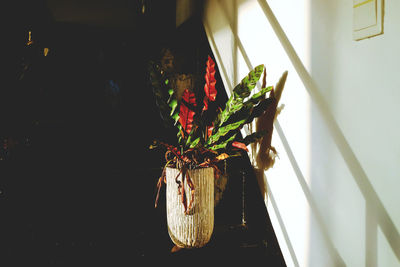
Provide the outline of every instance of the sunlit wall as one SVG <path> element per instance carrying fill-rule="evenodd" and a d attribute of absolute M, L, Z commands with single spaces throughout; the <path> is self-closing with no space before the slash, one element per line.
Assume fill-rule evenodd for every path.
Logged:
<path fill-rule="evenodd" d="M 264 198 L 283 253 L 288 266 L 400 266 L 400 194 L 396 193 L 400 185 L 400 108 L 400 77 L 398 70 L 400 39 L 400 2 L 393 0 L 385 0 L 385 34 L 358 42 L 352 40 L 352 1 L 344 0 L 331 1 L 317 0 L 210 0 L 205 3 L 204 25 L 226 88 L 230 91 L 255 65 L 265 64 L 267 71 L 267 83 L 274 86 L 285 69 L 289 71 L 288 79 L 280 102 L 284 107 L 275 124 L 272 144 L 280 154 L 274 166 L 263 173 L 267 191 Z"/>

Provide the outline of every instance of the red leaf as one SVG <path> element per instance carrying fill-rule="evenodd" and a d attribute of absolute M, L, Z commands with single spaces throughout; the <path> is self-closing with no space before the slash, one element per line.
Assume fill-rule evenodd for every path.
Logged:
<path fill-rule="evenodd" d="M 214 75 L 215 77 L 215 64 L 211 57 L 209 56 L 208 55 L 208 60 L 206 64 L 206 69 L 205 80 L 206 82 L 204 88 L 205 94 L 203 111 L 208 109 L 208 102 L 211 101 L 215 101 L 216 99 L 217 91 L 215 87 L 216 81 Z"/>
<path fill-rule="evenodd" d="M 211 126 L 207 126 L 207 137 L 210 137 L 214 128 L 214 124 L 213 122 Z"/>
<path fill-rule="evenodd" d="M 248 152 L 247 146 L 243 143 L 235 141 L 232 143 L 232 146 L 237 148 L 242 149 Z"/>
<path fill-rule="evenodd" d="M 193 121 L 195 113 L 195 112 L 188 107 L 186 103 L 190 104 L 191 105 L 196 106 L 196 101 L 195 94 L 187 89 L 184 90 L 182 97 L 182 101 L 180 106 L 179 121 L 183 128 L 186 133 L 190 133 L 191 130 L 193 126 Z"/>

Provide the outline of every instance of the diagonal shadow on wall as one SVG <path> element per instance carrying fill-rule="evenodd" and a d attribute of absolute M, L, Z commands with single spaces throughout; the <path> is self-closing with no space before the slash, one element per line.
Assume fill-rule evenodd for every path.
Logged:
<path fill-rule="evenodd" d="M 302 173 L 293 154 L 281 127 L 277 121 L 275 124 L 275 128 L 278 134 L 284 145 L 284 147 L 292 165 L 302 189 L 311 208 L 319 224 L 321 230 L 323 234 L 324 239 L 329 249 L 329 252 L 333 259 L 335 259 L 337 266 L 345 266 L 343 259 L 342 259 L 329 236 L 328 232 L 324 223 L 322 217 L 318 211 L 317 207 L 310 191 Z M 235 49 L 242 55 L 245 62 L 249 70 L 253 69 L 251 62 L 244 48 L 244 47 L 237 34 L 237 16 L 230 16 L 227 12 L 228 8 L 223 5 L 222 1 L 218 1 L 225 17 L 229 22 L 229 26 L 232 32 L 234 39 Z M 280 224 L 282 230 L 285 237 L 286 242 L 294 263 L 298 262 L 285 227 L 283 220 L 278 220 Z M 275 204 L 274 209 L 276 214 L 280 214 Z M 271 191 L 267 193 L 271 198 Z M 258 84 L 259 89 L 261 84 Z"/>
<path fill-rule="evenodd" d="M 287 54 L 313 101 L 317 106 L 328 128 L 332 138 L 335 143 L 364 198 L 366 202 L 366 261 L 371 262 L 376 264 L 377 244 L 377 238 L 376 238 L 378 226 L 381 228 L 384 235 L 396 257 L 400 262 L 400 235 L 394 223 L 370 182 L 368 177 L 333 116 L 329 109 L 327 104 L 310 75 L 305 68 L 283 30 L 277 20 L 268 4 L 265 0 L 258 0 L 258 2 L 281 44 Z"/>
<path fill-rule="evenodd" d="M 379 225 L 395 255 L 400 261 L 400 235 L 388 213 L 377 195 L 360 163 L 351 148 L 336 122 L 314 82 L 302 63 L 278 22 L 269 6 L 265 0 L 259 0 L 258 2 L 278 38 L 312 99 L 316 104 L 328 128 L 331 135 L 355 181 L 366 201 L 366 262 L 371 263 L 376 265 L 377 244 L 377 233 Z M 318 211 L 311 193 L 300 170 L 281 127 L 278 122 L 275 125 L 277 132 L 283 142 L 293 168 L 297 176 L 302 189 L 316 217 L 323 234 L 325 240 L 332 256 L 339 261 L 340 265 L 345 265 L 339 254 L 334 246 L 324 225 L 322 217 Z M 227 14 L 228 9 L 224 7 L 222 1 L 218 1 L 225 16 L 229 22 L 229 26 L 235 39 L 235 47 L 242 55 L 248 68 L 252 69 L 251 63 L 240 40 L 237 35 L 237 16 Z M 222 66 L 223 74 L 227 80 L 228 75 Z M 219 58 L 221 63 L 220 55 L 216 54 Z M 283 230 L 285 225 L 281 225 Z M 215 41 L 213 45 L 215 48 Z"/>

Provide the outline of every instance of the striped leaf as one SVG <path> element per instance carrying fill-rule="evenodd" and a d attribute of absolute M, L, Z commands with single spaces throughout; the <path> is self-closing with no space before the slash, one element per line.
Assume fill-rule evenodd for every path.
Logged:
<path fill-rule="evenodd" d="M 216 150 L 222 149 L 226 149 L 226 146 L 235 139 L 236 135 L 235 133 L 233 136 L 232 136 L 228 139 L 223 142 L 220 143 L 212 146 L 211 145 L 210 149 L 215 151 Z"/>
<path fill-rule="evenodd" d="M 212 145 L 217 142 L 218 142 L 220 138 L 226 136 L 229 132 L 237 130 L 240 127 L 245 123 L 246 119 L 244 119 L 227 125 L 222 127 L 219 127 L 216 133 L 210 136 L 210 137 L 207 142 L 207 144 Z"/>
<path fill-rule="evenodd" d="M 250 71 L 248 75 L 244 78 L 241 81 L 233 90 L 233 94 L 235 98 L 245 98 L 249 96 L 251 92 L 255 87 L 262 74 L 264 70 L 264 65 L 261 64 L 253 69 L 254 70 Z"/>

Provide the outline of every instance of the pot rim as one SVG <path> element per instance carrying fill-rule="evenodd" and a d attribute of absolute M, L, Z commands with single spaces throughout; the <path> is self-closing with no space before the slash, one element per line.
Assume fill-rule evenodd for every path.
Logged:
<path fill-rule="evenodd" d="M 203 169 L 213 169 L 213 167 L 208 166 L 206 167 L 197 167 L 193 169 L 188 168 L 189 171 Z M 171 169 L 175 169 L 179 170 L 179 168 L 167 166 L 165 167 Z"/>

